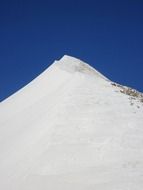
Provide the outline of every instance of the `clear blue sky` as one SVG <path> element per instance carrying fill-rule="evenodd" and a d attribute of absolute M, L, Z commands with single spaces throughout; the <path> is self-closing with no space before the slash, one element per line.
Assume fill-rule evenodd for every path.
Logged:
<path fill-rule="evenodd" d="M 52 63 L 56 59 L 60 59 L 64 54 L 68 54 L 80 58 L 89 63 L 105 75 L 112 80 L 122 84 L 130 86 L 143 92 L 143 0 L 91 0 L 50 0 L 52 1 L 46 0 L 1 0 L 0 3 L 0 102 L 4 99 L 28 83 L 38 75 Z"/>

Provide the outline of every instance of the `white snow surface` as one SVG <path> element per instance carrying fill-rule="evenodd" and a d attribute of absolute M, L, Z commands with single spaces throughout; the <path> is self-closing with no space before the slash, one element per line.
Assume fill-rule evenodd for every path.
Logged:
<path fill-rule="evenodd" d="M 43 73 L 25 87 L 4 101 L 0 103 L 0 190 L 143 190 L 143 103 L 136 98 L 133 98 L 120 92 L 120 88 L 112 85 L 112 82 L 87 64 L 75 58 L 69 56 L 65 56 L 60 60 L 55 62 Z"/>

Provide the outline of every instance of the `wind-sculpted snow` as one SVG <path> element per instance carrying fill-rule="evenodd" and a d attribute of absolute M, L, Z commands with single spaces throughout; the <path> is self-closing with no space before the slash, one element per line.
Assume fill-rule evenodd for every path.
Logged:
<path fill-rule="evenodd" d="M 65 55 L 61 60 L 55 62 L 43 73 L 28 85 L 12 96 L 0 104 L 0 189 L 5 190 L 101 190 L 139 190 L 143 189 L 143 103 L 136 98 L 121 91 L 126 87 L 119 86 L 115 83 L 113 83 L 97 71 L 82 61 Z"/>

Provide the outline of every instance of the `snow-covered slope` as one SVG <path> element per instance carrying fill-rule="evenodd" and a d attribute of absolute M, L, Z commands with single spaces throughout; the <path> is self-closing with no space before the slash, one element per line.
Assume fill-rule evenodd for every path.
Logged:
<path fill-rule="evenodd" d="M 65 56 L 60 60 L 55 62 L 43 73 L 28 85 L 12 96 L 0 104 L 0 189 L 5 190 L 143 190 L 143 95 L 136 91 L 112 82 L 87 64 L 75 58 L 69 56 Z"/>

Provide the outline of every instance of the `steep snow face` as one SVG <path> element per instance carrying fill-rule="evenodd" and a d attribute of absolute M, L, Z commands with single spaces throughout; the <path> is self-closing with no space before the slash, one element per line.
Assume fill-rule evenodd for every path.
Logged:
<path fill-rule="evenodd" d="M 143 187 L 143 111 L 142 94 L 112 82 L 87 64 L 75 58 L 69 56 L 65 56 L 60 60 L 55 62 L 43 73 L 28 85 L 5 101 L 0 104 L 0 189 L 9 190 L 69 190 L 141 190 Z"/>

